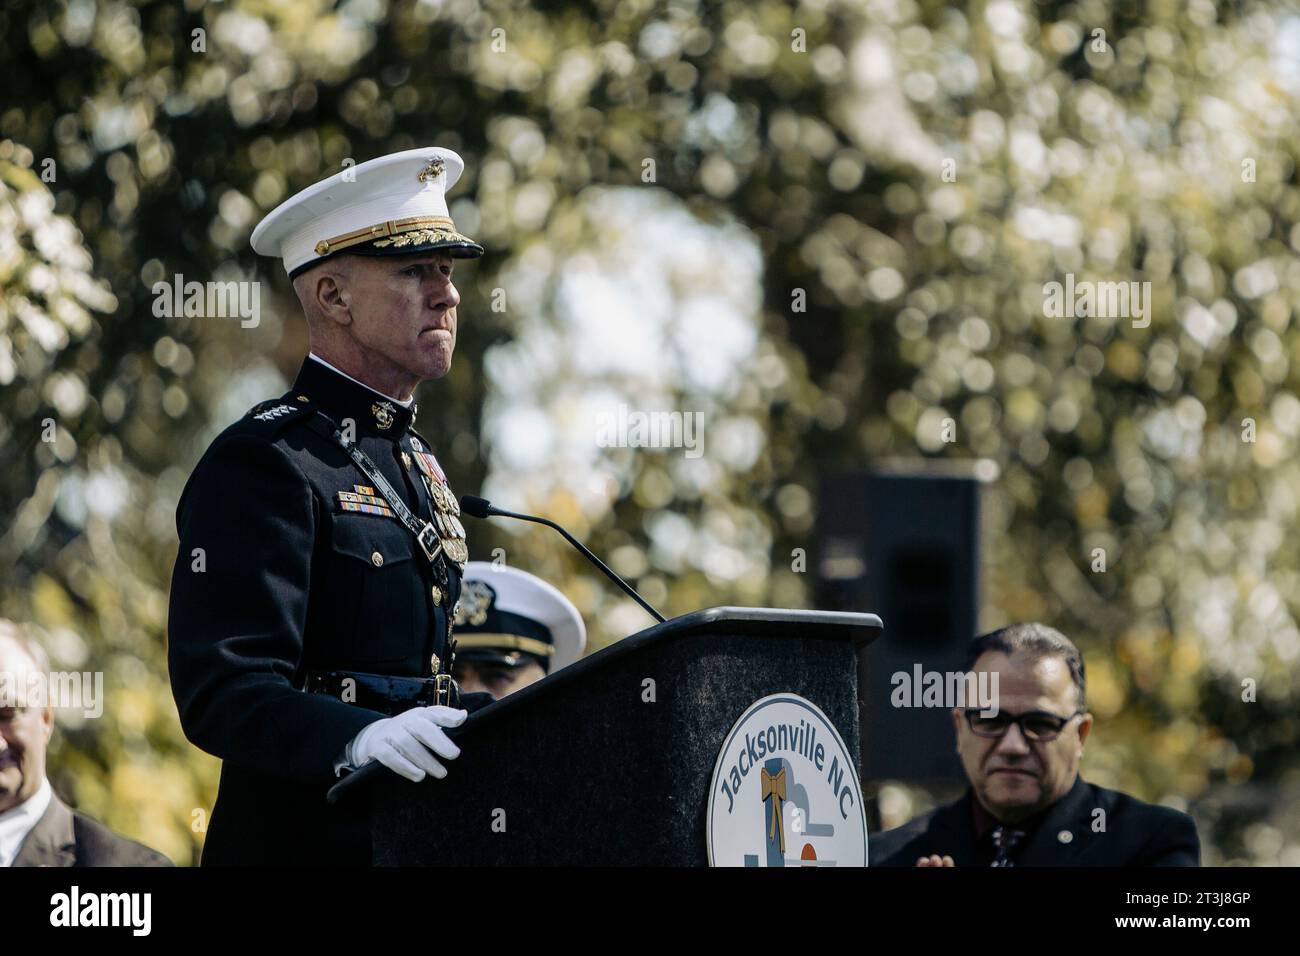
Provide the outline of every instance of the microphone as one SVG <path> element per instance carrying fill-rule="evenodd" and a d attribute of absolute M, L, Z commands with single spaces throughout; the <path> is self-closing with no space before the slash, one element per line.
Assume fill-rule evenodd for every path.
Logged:
<path fill-rule="evenodd" d="M 462 513 L 478 518 L 502 516 L 542 524 L 556 530 L 575 548 L 659 622 L 664 622 L 665 618 L 620 577 L 594 554 L 559 525 L 546 518 L 507 511 L 497 508 L 484 498 L 464 494 L 459 501 Z"/>

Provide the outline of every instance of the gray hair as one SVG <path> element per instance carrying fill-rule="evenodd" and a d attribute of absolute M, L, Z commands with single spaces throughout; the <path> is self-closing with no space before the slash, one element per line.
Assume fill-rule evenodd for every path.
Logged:
<path fill-rule="evenodd" d="M 1077 705 L 1080 710 L 1085 709 L 1086 689 L 1086 672 L 1082 656 L 1076 645 L 1058 630 L 1037 621 L 1010 625 L 977 637 L 968 645 L 964 669 L 971 672 L 980 657 L 987 652 L 998 652 L 1011 656 L 1018 653 L 1027 655 L 1032 659 L 1055 657 L 1065 661 L 1077 691 Z"/>
<path fill-rule="evenodd" d="M 4 618 L 0 618 L 0 641 L 8 640 L 12 642 L 31 659 L 40 673 L 48 675 L 50 671 L 50 663 L 48 654 L 43 645 L 30 633 L 29 629 Z"/>

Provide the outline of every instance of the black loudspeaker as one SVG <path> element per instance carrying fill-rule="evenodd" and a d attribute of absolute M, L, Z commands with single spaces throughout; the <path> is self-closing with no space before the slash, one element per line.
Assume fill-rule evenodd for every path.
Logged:
<path fill-rule="evenodd" d="M 930 673 L 950 674 L 961 670 L 966 645 L 975 635 L 978 621 L 979 481 L 975 476 L 860 473 L 825 477 L 821 483 L 817 527 L 817 608 L 828 610 L 870 610 L 882 617 L 885 629 L 866 654 L 860 679 L 863 695 L 861 731 L 864 780 L 953 781 L 965 779 L 955 749 L 949 708 L 942 706 L 896 706 L 895 699 L 905 689 L 908 704 L 917 702 L 911 687 Z M 895 679 L 895 675 L 906 675 L 907 684 Z"/>

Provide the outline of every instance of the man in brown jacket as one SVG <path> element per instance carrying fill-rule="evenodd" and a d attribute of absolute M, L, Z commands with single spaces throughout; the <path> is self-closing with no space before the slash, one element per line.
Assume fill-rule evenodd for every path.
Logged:
<path fill-rule="evenodd" d="M 142 845 L 119 836 L 92 819 L 69 808 L 53 791 L 45 774 L 46 752 L 53 730 L 53 702 L 47 698 L 42 706 L 28 704 L 14 693 L 0 692 L 0 866 L 48 866 L 71 867 L 172 865 L 166 857 Z M 43 680 L 49 675 L 48 659 L 43 649 L 9 621 L 0 620 L 0 689 L 30 688 L 32 679 Z"/>

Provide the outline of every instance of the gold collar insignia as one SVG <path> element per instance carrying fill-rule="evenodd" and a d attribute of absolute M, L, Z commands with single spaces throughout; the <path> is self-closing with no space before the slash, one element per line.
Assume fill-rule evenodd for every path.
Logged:
<path fill-rule="evenodd" d="M 395 420 L 395 407 L 390 403 L 385 401 L 372 404 L 372 412 L 380 429 L 387 429 L 392 425 Z"/>

